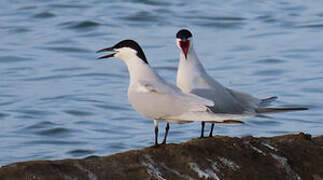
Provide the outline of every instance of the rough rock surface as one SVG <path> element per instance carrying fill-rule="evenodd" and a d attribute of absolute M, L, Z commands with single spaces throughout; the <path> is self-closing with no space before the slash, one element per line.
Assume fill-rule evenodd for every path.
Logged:
<path fill-rule="evenodd" d="M 288 135 L 266 138 L 245 137 L 241 138 L 218 136 L 212 138 L 196 139 L 184 143 L 176 144 L 169 144 L 155 148 L 149 147 L 142 150 L 134 150 L 103 157 L 91 157 L 84 159 L 71 159 L 51 161 L 34 161 L 14 163 L 4 166 L 0 168 L 0 180 L 56 180 L 60 179 L 67 180 L 81 180 L 85 179 L 94 180 L 107 180 L 111 179 L 115 180 L 132 179 L 144 180 L 149 179 L 221 179 L 229 180 L 232 179 L 247 180 L 258 179 L 264 180 L 283 179 L 281 180 L 293 179 L 297 180 L 304 179 L 309 179 L 318 180 L 323 179 L 323 136 L 312 138 L 311 135 L 301 133 L 297 135 Z"/>

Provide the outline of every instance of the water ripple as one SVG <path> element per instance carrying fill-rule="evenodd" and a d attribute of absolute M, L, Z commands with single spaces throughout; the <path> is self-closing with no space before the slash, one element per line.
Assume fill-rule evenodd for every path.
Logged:
<path fill-rule="evenodd" d="M 76 150 L 69 151 L 66 153 L 72 155 L 74 157 L 80 157 L 92 154 L 93 154 L 97 151 L 86 149 L 74 149 Z"/>
<path fill-rule="evenodd" d="M 276 135 L 281 135 L 285 134 L 292 133 L 291 131 L 286 131 L 278 130 L 275 130 L 271 131 L 265 131 L 268 133 Z M 296 133 L 298 132 L 293 132 Z"/>
<path fill-rule="evenodd" d="M 257 20 L 261 20 L 263 22 L 267 23 L 271 23 L 278 22 L 278 20 L 271 15 L 259 15 L 261 16 L 257 16 L 256 19 Z"/>
<path fill-rule="evenodd" d="M 56 124 L 52 122 L 46 121 L 44 122 L 38 122 L 35 124 L 29 126 L 24 129 L 29 130 L 38 129 L 47 128 L 53 126 L 57 125 Z"/>
<path fill-rule="evenodd" d="M 61 74 L 46 76 L 40 77 L 24 78 L 19 80 L 28 81 L 43 81 L 52 80 L 65 79 L 77 77 L 105 77 L 105 78 L 109 77 L 118 78 L 122 78 L 120 79 L 127 77 L 124 75 L 117 74 L 105 73 L 84 73 L 80 74 L 70 75 Z"/>
<path fill-rule="evenodd" d="M 41 13 L 36 14 L 32 17 L 37 18 L 43 19 L 55 17 L 56 15 L 50 12 L 43 12 Z"/>
<path fill-rule="evenodd" d="M 268 37 L 278 36 L 288 34 L 291 32 L 281 31 L 279 32 L 266 32 L 262 33 L 264 32 L 253 34 L 254 35 L 249 35 L 246 37 L 251 38 L 257 38 L 266 37 L 270 36 Z"/>
<path fill-rule="evenodd" d="M 5 113 L 1 113 L 0 111 L 0 118 L 4 118 L 10 116 L 10 114 Z"/>
<path fill-rule="evenodd" d="M 75 53 L 86 53 L 93 52 L 87 49 L 74 47 L 39 47 L 39 49 L 46 49 L 58 52 L 62 52 Z"/>
<path fill-rule="evenodd" d="M 321 89 L 314 87 L 306 87 L 301 89 L 303 90 L 301 91 L 312 94 L 314 93 L 315 95 L 315 93 L 322 94 L 323 93 L 323 89 Z"/>
<path fill-rule="evenodd" d="M 277 70 L 267 70 L 257 71 L 253 73 L 253 75 L 264 76 L 278 76 L 284 73 L 285 73 L 285 71 L 280 69 L 275 69 Z"/>
<path fill-rule="evenodd" d="M 45 140 L 37 140 L 27 141 L 21 144 L 26 145 L 53 145 L 57 146 L 58 145 L 62 146 L 71 145 L 83 145 L 87 144 L 87 142 L 81 141 L 62 140 L 52 140 L 49 139 Z"/>
<path fill-rule="evenodd" d="M 49 97 L 39 99 L 42 101 L 54 101 L 64 99 L 69 99 L 73 97 L 75 95 L 59 95 L 61 96 Z"/>
<path fill-rule="evenodd" d="M 226 28 L 236 28 L 240 27 L 245 24 L 245 22 L 247 19 L 243 17 L 225 16 L 195 16 L 187 15 L 185 16 L 180 16 L 178 17 L 184 18 L 191 19 L 194 24 L 201 26 L 209 27 Z"/>
<path fill-rule="evenodd" d="M 70 26 L 69 27 L 69 28 L 74 29 L 79 29 L 88 28 L 95 27 L 100 25 L 100 23 L 91 21 L 83 21 L 81 22 L 80 22 L 74 25 Z"/>
<path fill-rule="evenodd" d="M 78 71 L 87 70 L 90 68 L 84 67 L 71 67 L 69 68 L 65 68 L 53 69 L 52 72 L 69 72 Z"/>
<path fill-rule="evenodd" d="M 278 64 L 286 62 L 287 61 L 285 61 L 281 59 L 271 58 L 267 58 L 265 59 L 257 60 L 256 63 L 265 64 Z"/>
<path fill-rule="evenodd" d="M 214 27 L 226 29 L 239 28 L 243 25 L 244 25 L 244 23 L 228 22 L 220 22 L 204 21 L 196 21 L 194 24 L 205 27 Z"/>
<path fill-rule="evenodd" d="M 121 19 L 128 21 L 134 22 L 138 21 L 136 22 L 159 22 L 160 20 L 159 16 L 154 15 L 151 13 L 147 11 L 141 11 L 139 12 L 138 12 L 132 15 L 123 17 Z"/>
<path fill-rule="evenodd" d="M 173 71 L 177 71 L 177 67 L 171 66 L 158 66 L 153 69 L 160 70 Z"/>
<path fill-rule="evenodd" d="M 256 120 L 248 121 L 249 123 L 262 126 L 268 126 L 266 125 L 274 126 L 278 126 L 283 123 L 273 120 L 266 120 L 262 119 L 260 120 Z"/>
<path fill-rule="evenodd" d="M 37 77 L 32 78 L 20 79 L 23 81 L 45 81 L 50 80 L 65 79 L 70 77 L 72 76 L 66 75 L 50 75 L 52 76 Z"/>
<path fill-rule="evenodd" d="M 83 5 L 74 3 L 72 4 L 51 4 L 47 6 L 54 9 L 58 8 L 59 10 L 59 8 L 74 9 L 83 9 L 91 7 L 88 5 Z"/>
<path fill-rule="evenodd" d="M 72 132 L 72 130 L 70 129 L 59 127 L 55 127 L 57 128 L 52 128 L 44 130 L 36 131 L 35 133 L 39 135 L 46 136 L 64 137 L 70 135 Z"/>
<path fill-rule="evenodd" d="M 91 112 L 78 110 L 64 110 L 65 113 L 76 116 L 82 116 L 80 117 L 84 116 L 88 116 L 95 115 Z"/>
<path fill-rule="evenodd" d="M 16 10 L 33 10 L 39 8 L 35 5 L 28 5 L 26 6 L 20 7 Z"/>
<path fill-rule="evenodd" d="M 185 17 L 193 19 L 206 20 L 208 20 L 220 22 L 226 22 L 239 21 L 243 21 L 247 20 L 246 18 L 242 17 L 226 16 L 185 16 Z"/>
<path fill-rule="evenodd" d="M 0 106 L 6 106 L 11 105 L 17 102 L 17 100 L 12 100 L 14 101 L 8 101 L 0 102 Z M 0 97 L 1 97 L 1 96 L 0 95 Z"/>
<path fill-rule="evenodd" d="M 105 73 L 98 73 L 92 72 L 94 73 L 85 73 L 73 75 L 73 77 L 103 77 L 107 78 L 108 77 L 118 78 L 122 79 L 126 77 L 127 76 L 123 74 L 119 74 Z"/>
<path fill-rule="evenodd" d="M 161 6 L 168 6 L 172 4 L 169 2 L 160 1 L 152 0 L 131 0 L 131 2 L 136 3 L 140 3 L 148 5 Z"/>
<path fill-rule="evenodd" d="M 17 56 L 0 56 L 0 63 L 12 63 L 21 62 L 30 61 L 33 59 Z"/>
<path fill-rule="evenodd" d="M 322 29 L 323 29 L 323 24 L 309 24 L 305 25 L 301 25 L 297 27 L 302 28 L 314 28 L 317 29 L 315 28 Z"/>
<path fill-rule="evenodd" d="M 104 105 L 98 104 L 100 105 L 94 105 L 97 107 L 107 110 L 116 110 L 127 111 L 132 110 L 126 107 L 124 107 L 120 105 L 110 105 L 106 104 Z"/>
<path fill-rule="evenodd" d="M 13 33 L 24 33 L 32 31 L 30 28 L 24 27 L 15 27 L 11 29 L 10 32 Z"/>
<path fill-rule="evenodd" d="M 29 116 L 41 116 L 53 115 L 57 114 L 48 110 L 43 110 L 27 109 L 23 109 L 21 110 L 10 110 L 11 112 L 15 112 Z"/>

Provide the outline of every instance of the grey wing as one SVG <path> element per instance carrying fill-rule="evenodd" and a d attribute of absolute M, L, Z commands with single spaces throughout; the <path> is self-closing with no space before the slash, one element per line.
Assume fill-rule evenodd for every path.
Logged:
<path fill-rule="evenodd" d="M 131 95 L 132 102 L 137 109 L 144 114 L 149 114 L 150 117 L 154 114 L 158 114 L 159 117 L 182 114 L 186 112 L 203 111 L 208 111 L 208 106 L 212 106 L 215 104 L 211 101 L 192 94 L 187 94 L 176 88 L 167 84 L 163 83 L 153 82 L 155 83 L 149 82 L 141 81 L 137 83 L 136 91 L 133 91 Z"/>
<path fill-rule="evenodd" d="M 199 88 L 201 89 L 192 89 L 191 92 L 192 93 L 201 97 L 214 101 L 215 105 L 214 106 L 210 108 L 213 112 L 218 113 L 232 113 L 236 114 L 245 113 L 245 112 L 250 110 L 250 107 L 245 105 L 238 101 L 238 99 L 234 97 L 230 91 L 224 92 L 219 92 L 212 89 L 203 89 Z"/>
<path fill-rule="evenodd" d="M 241 92 L 227 88 L 226 88 L 231 94 L 234 97 L 242 104 L 244 104 L 250 107 L 251 108 L 255 108 L 260 104 L 261 100 L 257 98 L 246 93 Z"/>
<path fill-rule="evenodd" d="M 216 92 L 209 89 L 208 89 L 197 88 L 193 89 L 189 92 L 191 93 L 204 98 L 211 100 L 215 102 L 216 101 L 215 96 L 216 96 Z"/>
<path fill-rule="evenodd" d="M 214 102 L 211 100 L 210 100 L 207 98 L 196 95 L 192 93 L 185 93 L 183 92 L 177 87 L 164 81 L 163 81 L 161 85 L 158 87 L 162 87 L 163 88 L 159 88 L 159 91 L 169 94 L 169 98 L 174 101 L 176 98 L 176 101 L 184 105 L 182 106 L 187 106 L 186 108 L 190 111 L 203 111 L 207 110 L 207 106 L 214 106 Z"/>

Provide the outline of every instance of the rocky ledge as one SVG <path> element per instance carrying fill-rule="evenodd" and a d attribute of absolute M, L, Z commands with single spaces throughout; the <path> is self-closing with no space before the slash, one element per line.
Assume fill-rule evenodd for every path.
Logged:
<path fill-rule="evenodd" d="M 151 147 L 140 150 L 134 150 L 103 157 L 91 157 L 84 159 L 71 159 L 51 161 L 44 160 L 38 161 L 20 162 L 7 165 L 0 168 L 0 180 L 48 180 L 52 179 L 75 180 L 109 180 L 136 179 L 140 180 L 149 179 L 241 179 L 250 179 L 280 179 L 284 180 L 291 179 L 311 179 L 316 180 L 323 179 L 323 136 L 313 137 L 310 135 L 302 133 L 296 135 L 288 135 L 266 138 L 245 137 L 241 138 L 234 137 L 216 136 L 212 138 L 196 139 L 183 143 L 177 144 L 169 144 L 155 148 Z"/>

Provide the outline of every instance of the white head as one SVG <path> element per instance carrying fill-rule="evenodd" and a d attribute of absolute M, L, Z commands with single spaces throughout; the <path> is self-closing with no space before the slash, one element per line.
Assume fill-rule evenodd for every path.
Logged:
<path fill-rule="evenodd" d="M 193 45 L 192 42 L 192 34 L 189 30 L 185 29 L 181 29 L 183 30 L 178 31 L 176 35 L 176 39 L 177 45 L 183 53 L 185 57 L 186 59 L 187 57 L 187 55 L 189 50 L 192 46 Z"/>
<path fill-rule="evenodd" d="M 138 43 L 133 40 L 124 40 L 111 47 L 105 48 L 97 51 L 97 53 L 101 52 L 110 51 L 114 51 L 114 53 L 107 55 L 99 57 L 99 59 L 114 57 L 121 60 L 125 61 L 131 59 L 133 59 L 133 57 L 137 57 L 141 59 L 144 63 L 148 64 L 148 62 L 143 51 L 139 45 Z"/>

